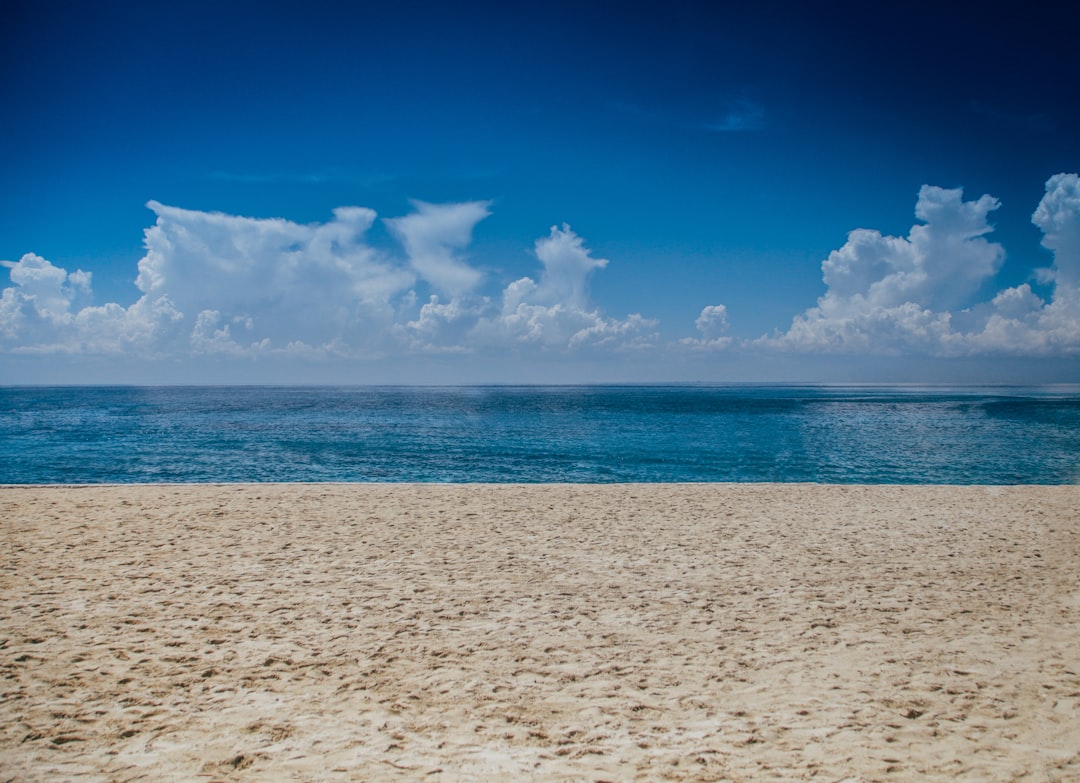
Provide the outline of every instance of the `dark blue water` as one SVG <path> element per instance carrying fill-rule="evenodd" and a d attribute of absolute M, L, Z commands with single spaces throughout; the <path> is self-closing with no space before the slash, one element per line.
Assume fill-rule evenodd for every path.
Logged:
<path fill-rule="evenodd" d="M 320 388 L 278 387 L 0 387 L 0 483 L 253 482 L 287 481 L 408 482 L 702 482 L 941 483 L 959 484 L 1076 483 L 1080 478 L 1080 387 L 1003 388 L 671 387 L 610 387 Z"/>

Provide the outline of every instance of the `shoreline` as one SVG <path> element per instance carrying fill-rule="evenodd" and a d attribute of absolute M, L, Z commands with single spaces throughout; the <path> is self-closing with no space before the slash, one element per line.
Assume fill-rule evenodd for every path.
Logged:
<path fill-rule="evenodd" d="M 1074 485 L 576 484 L 218 484 L 8 485 L 0 488 L 0 530 L 11 560 L 0 573 L 4 680 L 0 721 L 0 771 L 5 779 L 174 780 L 530 779 L 535 780 L 1011 780 L 1024 774 L 1050 780 L 1080 776 L 1080 488 Z"/>

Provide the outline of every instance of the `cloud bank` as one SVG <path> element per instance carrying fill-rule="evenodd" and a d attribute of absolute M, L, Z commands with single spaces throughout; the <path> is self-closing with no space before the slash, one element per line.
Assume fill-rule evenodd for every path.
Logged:
<path fill-rule="evenodd" d="M 330 222 L 306 226 L 283 219 L 261 219 L 182 209 L 150 201 L 157 222 L 145 231 L 145 256 L 138 262 L 137 286 L 143 295 L 132 305 L 92 305 L 91 274 L 78 270 L 71 273 L 32 253 L 8 265 L 12 283 L 0 297 L 0 346 L 10 353 L 95 354 L 151 357 L 223 355 L 241 357 L 275 356 L 376 357 L 403 352 L 468 353 L 527 346 L 557 353 L 592 347 L 626 349 L 646 343 L 652 322 L 638 315 L 608 318 L 589 303 L 588 276 L 608 262 L 594 257 L 567 224 L 536 241 L 535 254 L 540 266 L 538 281 L 523 277 L 491 297 L 477 292 L 486 274 L 470 264 L 467 253 L 475 225 L 490 214 L 490 202 L 443 204 L 414 203 L 414 213 L 384 221 L 403 252 L 373 248 L 365 238 L 378 216 L 362 206 L 337 208 Z"/>
<path fill-rule="evenodd" d="M 695 334 L 661 338 L 657 320 L 637 313 L 611 317 L 591 302 L 590 284 L 607 266 L 568 225 L 554 226 L 531 247 L 537 271 L 501 286 L 468 256 L 476 226 L 493 214 L 488 201 L 437 204 L 415 201 L 411 213 L 383 221 L 395 245 L 375 248 L 366 238 L 379 216 L 364 207 L 341 207 L 324 223 L 308 224 L 190 210 L 148 202 L 157 219 L 145 232 L 145 255 L 138 263 L 136 284 L 142 295 L 132 305 L 94 304 L 91 273 L 64 269 L 31 252 L 6 263 L 12 284 L 0 293 L 0 354 L 122 357 L 132 359 L 212 357 L 372 359 L 410 355 L 581 356 L 617 353 L 655 357 L 750 352 L 773 356 L 818 354 L 949 357 L 998 356 L 1070 357 L 1080 353 L 1080 176 L 1062 173 L 1051 177 L 1032 217 L 1054 262 L 1024 284 L 985 294 L 1006 258 L 1003 246 L 993 241 L 990 217 L 1000 204 L 990 194 L 966 201 L 962 190 L 923 186 L 915 203 L 916 224 L 902 238 L 858 228 L 820 264 L 825 292 L 784 330 L 755 338 L 735 337 L 725 304 L 708 304 L 693 321 Z"/>
<path fill-rule="evenodd" d="M 987 302 L 956 310 L 996 274 L 1006 256 L 1002 247 L 985 238 L 993 229 L 987 219 L 999 202 L 987 194 L 974 201 L 963 201 L 963 190 L 923 186 L 914 213 L 924 224 L 913 226 L 907 237 L 884 236 L 875 230 L 857 229 L 849 234 L 848 241 L 821 264 L 827 290 L 814 306 L 794 318 L 789 329 L 754 341 L 754 346 L 789 352 L 911 354 L 948 357 L 982 355 L 1047 355 L 1076 353 L 1080 348 L 1078 280 L 1080 276 L 1080 187 L 1076 173 L 1051 176 L 1032 221 L 1044 231 L 1043 245 L 1054 252 L 1054 265 L 1040 276 L 1053 287 L 1049 302 L 1037 296 L 1029 283 L 1002 290 Z"/>

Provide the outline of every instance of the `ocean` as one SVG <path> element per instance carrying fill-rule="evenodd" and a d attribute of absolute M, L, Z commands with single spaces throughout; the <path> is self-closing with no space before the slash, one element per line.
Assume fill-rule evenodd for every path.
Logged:
<path fill-rule="evenodd" d="M 0 484 L 42 484 L 264 482 L 753 482 L 1013 484 L 1064 484 L 1080 482 L 1080 387 L 884 387 L 700 386 L 274 387 L 0 387 Z"/>

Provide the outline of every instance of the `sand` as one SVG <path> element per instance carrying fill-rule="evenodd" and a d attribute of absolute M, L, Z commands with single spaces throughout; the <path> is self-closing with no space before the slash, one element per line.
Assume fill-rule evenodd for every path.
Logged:
<path fill-rule="evenodd" d="M 1080 487 L 892 487 L 780 485 L 443 486 L 433 485 L 128 486 L 124 487 L 0 487 L 0 781 L 698 780 L 703 781 L 1075 781 L 1080 780 Z"/>

